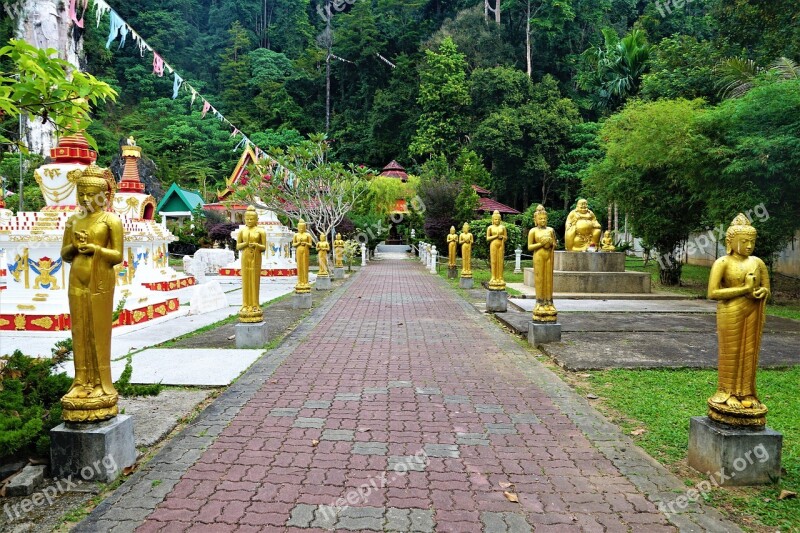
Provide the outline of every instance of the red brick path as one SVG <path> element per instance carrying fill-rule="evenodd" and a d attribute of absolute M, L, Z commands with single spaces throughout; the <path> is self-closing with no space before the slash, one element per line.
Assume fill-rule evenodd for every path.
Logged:
<path fill-rule="evenodd" d="M 463 533 L 474 531 L 675 531 L 655 507 L 598 451 L 557 407 L 518 370 L 519 347 L 514 357 L 501 351 L 486 329 L 496 327 L 465 307 L 462 300 L 414 262 L 386 261 L 366 267 L 316 327 L 238 414 L 141 527 L 138 531 L 325 531 L 311 525 L 324 525 L 318 505 L 335 505 L 338 498 L 352 497 L 353 505 L 340 501 L 342 517 L 336 529 L 382 530 L 414 513 L 402 527 Z M 503 494 L 505 490 L 518 493 L 519 503 L 511 503 Z"/>

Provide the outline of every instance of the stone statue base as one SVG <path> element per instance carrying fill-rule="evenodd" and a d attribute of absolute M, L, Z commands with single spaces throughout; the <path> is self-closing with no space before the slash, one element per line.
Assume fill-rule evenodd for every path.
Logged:
<path fill-rule="evenodd" d="M 487 290 L 486 297 L 486 311 L 491 313 L 502 312 L 507 312 L 508 300 L 508 293 L 504 290 Z"/>
<path fill-rule="evenodd" d="M 447 278 L 450 279 L 455 279 L 458 277 L 457 268 L 456 266 L 448 266 L 448 271 Z"/>
<path fill-rule="evenodd" d="M 781 475 L 781 456 L 783 435 L 769 428 L 759 430 L 739 428 L 717 423 L 706 417 L 691 417 L 690 424 L 688 455 L 688 465 L 700 472 L 711 475 L 719 485 L 736 486 L 744 486 L 777 483 Z"/>
<path fill-rule="evenodd" d="M 474 282 L 472 277 L 469 278 L 461 277 L 459 281 L 459 288 L 464 289 L 472 289 L 474 285 Z"/>
<path fill-rule="evenodd" d="M 309 293 L 295 293 L 292 304 L 293 309 L 310 309 L 312 306 L 312 295 Z"/>
<path fill-rule="evenodd" d="M 235 325 L 235 344 L 237 349 L 249 349 L 262 348 L 268 341 L 268 328 L 266 323 L 262 320 L 261 322 L 253 323 L 240 323 Z"/>
<path fill-rule="evenodd" d="M 331 289 L 331 278 L 328 276 L 320 276 L 318 275 L 315 282 L 314 286 L 316 290 L 327 290 Z"/>
<path fill-rule="evenodd" d="M 534 346 L 561 341 L 561 325 L 556 322 L 538 322 L 530 321 L 528 324 L 528 342 Z"/>
<path fill-rule="evenodd" d="M 86 481 L 112 482 L 122 473 L 123 469 L 134 464 L 137 456 L 134 437 L 134 425 L 132 417 L 128 415 L 120 415 L 104 422 L 80 424 L 62 423 L 50 431 L 51 443 L 51 470 L 54 477 L 65 478 L 69 476 Z"/>
<path fill-rule="evenodd" d="M 333 273 L 334 273 L 333 277 L 335 280 L 339 280 L 344 279 L 345 275 L 344 273 L 345 271 L 343 267 L 335 267 Z"/>

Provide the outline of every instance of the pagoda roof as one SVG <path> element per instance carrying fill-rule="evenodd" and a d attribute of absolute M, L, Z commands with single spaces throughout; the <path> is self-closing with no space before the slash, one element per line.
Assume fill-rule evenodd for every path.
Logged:
<path fill-rule="evenodd" d="M 173 182 L 159 203 L 156 210 L 158 212 L 192 212 L 199 206 L 204 206 L 204 202 L 199 192 L 195 192 L 183 189 Z"/>
<path fill-rule="evenodd" d="M 487 212 L 492 213 L 496 210 L 503 214 L 512 214 L 510 215 L 520 214 L 520 212 L 513 208 L 490 198 L 481 197 L 479 200 L 479 207 L 475 210 L 478 212 Z"/>
<path fill-rule="evenodd" d="M 408 179 L 408 175 L 403 167 L 398 163 L 394 160 L 393 160 L 383 168 L 379 176 L 384 177 L 388 177 L 401 179 L 401 181 L 406 182 Z"/>
<path fill-rule="evenodd" d="M 471 186 L 476 193 L 480 196 L 489 196 L 493 193 L 491 191 L 482 187 L 473 184 Z"/>

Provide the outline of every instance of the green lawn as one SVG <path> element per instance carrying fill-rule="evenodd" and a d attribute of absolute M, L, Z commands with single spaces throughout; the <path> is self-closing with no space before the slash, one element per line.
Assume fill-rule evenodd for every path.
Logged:
<path fill-rule="evenodd" d="M 480 288 L 482 282 L 488 283 L 490 279 L 490 269 L 487 261 L 473 258 L 472 263 L 472 270 L 475 288 Z M 505 261 L 504 272 L 504 278 L 507 283 L 523 283 L 523 273 L 516 274 L 513 272 L 515 263 L 512 259 L 511 261 Z M 446 264 L 438 266 L 438 273 L 442 278 L 447 279 L 447 275 L 448 269 Z M 522 294 L 514 289 L 507 287 L 506 289 L 509 295 L 516 296 Z M 447 280 L 452 286 L 457 288 L 459 284 L 459 278 Z M 457 261 L 459 277 L 461 270 L 461 259 Z M 521 266 L 525 267 L 525 261 L 523 261 Z"/>
<path fill-rule="evenodd" d="M 627 433 L 637 429 L 646 429 L 643 434 L 631 437 L 651 455 L 668 466 L 686 480 L 687 486 L 694 486 L 704 478 L 686 466 L 689 417 L 706 415 L 706 400 L 715 389 L 716 370 L 613 370 L 571 375 L 572 379 L 582 378 L 574 384 L 582 394 L 591 392 L 601 397 L 598 407 Z M 800 405 L 798 386 L 800 379 L 800 366 L 786 370 L 761 370 L 758 376 L 758 388 L 761 400 L 769 407 L 768 426 L 784 434 L 782 464 L 785 472 L 780 484 L 771 486 L 724 489 L 714 489 L 705 496 L 705 500 L 738 516 L 747 524 L 750 517 L 755 517 L 759 523 L 750 523 L 755 530 L 763 527 L 780 528 L 780 532 L 800 532 L 800 499 L 777 500 L 782 489 L 800 493 Z"/>
<path fill-rule="evenodd" d="M 680 293 L 702 298 L 706 298 L 710 267 L 691 265 L 682 265 L 681 287 L 662 286 L 659 280 L 658 265 L 654 260 L 645 267 L 641 258 L 627 256 L 626 261 L 626 270 L 650 273 L 654 290 Z M 769 315 L 800 320 L 800 280 L 785 276 L 777 275 L 773 289 L 774 295 L 774 301 L 767 306 L 767 314 Z"/>

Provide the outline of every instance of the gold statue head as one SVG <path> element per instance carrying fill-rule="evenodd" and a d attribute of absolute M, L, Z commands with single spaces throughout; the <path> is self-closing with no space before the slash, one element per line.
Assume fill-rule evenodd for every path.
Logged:
<path fill-rule="evenodd" d="M 501 220 L 501 215 L 499 211 L 495 210 L 492 215 L 491 219 L 493 224 L 495 225 L 499 225 Z"/>
<path fill-rule="evenodd" d="M 325 232 L 320 232 L 319 239 L 320 242 L 327 242 L 327 237 Z"/>
<path fill-rule="evenodd" d="M 336 240 L 342 240 L 342 236 L 341 233 L 337 233 L 336 236 Z"/>
<path fill-rule="evenodd" d="M 450 230 L 450 234 L 455 234 L 456 232 L 456 230 L 454 226 L 451 226 Z"/>
<path fill-rule="evenodd" d="M 462 230 L 463 233 L 469 233 L 470 229 L 470 228 L 469 224 L 465 222 L 463 225 Z"/>
<path fill-rule="evenodd" d="M 307 226 L 305 221 L 301 218 L 300 218 L 297 223 L 297 228 L 299 233 L 305 233 L 306 231 Z"/>
<path fill-rule="evenodd" d="M 547 226 L 547 217 L 548 219 L 547 213 L 543 205 L 539 204 L 536 208 L 534 215 L 534 221 L 538 227 L 543 228 Z"/>
<path fill-rule="evenodd" d="M 747 217 L 740 212 L 734 219 L 726 232 L 726 249 L 728 254 L 736 253 L 745 256 L 750 256 L 754 251 L 757 234 L 757 230 L 753 227 Z"/>
<path fill-rule="evenodd" d="M 252 228 L 256 226 L 258 219 L 258 215 L 253 205 L 248 206 L 244 216 L 245 224 L 247 227 Z"/>
<path fill-rule="evenodd" d="M 588 201 L 585 199 L 579 199 L 576 206 L 576 210 L 580 212 L 580 213 L 584 213 L 588 212 Z"/>
<path fill-rule="evenodd" d="M 110 171 L 92 164 L 81 172 L 81 176 L 76 180 L 77 192 L 77 200 L 79 205 L 87 212 L 103 211 L 107 206 L 112 205 L 114 192 L 116 184 Z"/>

